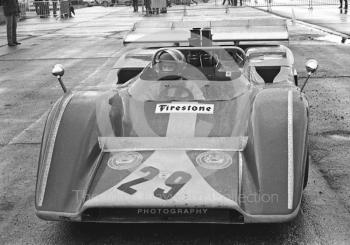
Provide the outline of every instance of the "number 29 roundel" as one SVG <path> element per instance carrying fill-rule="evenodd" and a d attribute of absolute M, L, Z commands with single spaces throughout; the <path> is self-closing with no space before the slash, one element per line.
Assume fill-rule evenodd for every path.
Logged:
<path fill-rule="evenodd" d="M 174 171 L 165 181 L 165 185 L 169 187 L 169 190 L 165 190 L 161 188 L 156 188 L 153 193 L 155 197 L 165 200 L 168 200 L 175 196 L 182 187 L 190 180 L 192 176 L 188 173 L 181 171 Z M 138 189 L 134 189 L 133 186 L 149 181 L 158 176 L 160 172 L 157 168 L 151 166 L 147 166 L 139 170 L 143 173 L 145 173 L 145 176 L 132 180 L 122 184 L 117 188 L 122 191 L 128 194 L 132 195 L 136 193 Z"/>

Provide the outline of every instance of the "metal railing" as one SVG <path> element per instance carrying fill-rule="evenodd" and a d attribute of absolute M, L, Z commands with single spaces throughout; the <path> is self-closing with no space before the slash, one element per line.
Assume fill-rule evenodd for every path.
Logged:
<path fill-rule="evenodd" d="M 339 0 L 232 0 L 234 6 L 246 6 L 259 7 L 280 6 L 310 6 L 335 5 L 339 5 Z M 171 0 L 172 3 L 178 5 L 189 5 L 193 1 L 189 0 Z M 221 4 L 223 0 L 217 0 L 215 1 L 216 5 L 217 5 Z M 197 2 L 208 2 L 208 0 L 194 0 Z M 227 3 L 229 1 L 228 0 L 225 2 Z"/>
<path fill-rule="evenodd" d="M 269 6 L 311 6 L 332 5 L 339 5 L 339 0 L 242 0 L 242 4 L 248 6 L 264 7 Z M 240 1 L 238 0 L 238 6 L 240 5 Z"/>
<path fill-rule="evenodd" d="M 58 0 L 48 1 L 44 1 L 36 0 L 38 1 L 34 1 L 32 6 L 30 6 L 29 10 L 34 10 L 38 16 L 42 17 L 46 17 L 50 16 L 51 10 L 54 17 L 55 16 L 58 14 L 58 13 L 60 9 L 60 1 Z"/>
<path fill-rule="evenodd" d="M 29 9 L 31 11 L 35 11 L 37 15 L 43 18 L 45 17 L 49 17 L 51 15 L 55 17 L 58 16 L 62 18 L 70 17 L 70 0 L 57 0 L 45 1 L 37 0 L 32 3 L 32 4 Z"/>

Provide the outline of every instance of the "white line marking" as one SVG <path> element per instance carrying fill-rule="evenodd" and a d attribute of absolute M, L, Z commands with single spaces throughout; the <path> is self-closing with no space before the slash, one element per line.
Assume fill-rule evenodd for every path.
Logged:
<path fill-rule="evenodd" d="M 19 134 L 13 138 L 12 139 L 8 144 L 10 145 L 19 143 L 23 142 L 23 140 L 27 135 L 27 133 L 33 130 L 46 119 L 47 116 L 49 111 L 46 111 L 45 113 L 41 115 L 39 119 L 38 119 L 34 122 L 28 127 L 25 129 Z M 37 143 L 41 143 L 41 139 L 39 142 L 34 142 Z"/>
<path fill-rule="evenodd" d="M 293 205 L 294 184 L 294 159 L 293 138 L 293 91 L 289 89 L 288 94 L 288 209 L 292 209 Z"/>
<path fill-rule="evenodd" d="M 0 88 L 0 94 L 5 93 L 7 93 L 9 89 L 7 88 Z"/>
<path fill-rule="evenodd" d="M 44 164 L 44 171 L 42 175 L 41 186 L 39 196 L 38 205 L 41 206 L 43 202 L 45 193 L 48 176 L 52 158 L 55 141 L 55 140 L 60 123 L 64 112 L 66 107 L 70 101 L 73 96 L 73 94 L 71 94 L 67 97 L 66 97 L 60 109 L 60 111 L 55 123 L 54 127 L 50 135 L 49 136 L 49 147 L 47 151 L 46 156 L 43 160 L 45 162 L 41 163 Z"/>

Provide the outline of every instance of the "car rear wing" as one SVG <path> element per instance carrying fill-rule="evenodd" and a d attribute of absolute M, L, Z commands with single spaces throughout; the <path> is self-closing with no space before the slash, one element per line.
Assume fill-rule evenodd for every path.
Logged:
<path fill-rule="evenodd" d="M 145 21 L 135 23 L 131 31 L 126 36 L 124 39 L 124 44 L 139 43 L 147 44 L 148 43 L 181 43 L 188 42 L 191 35 L 190 30 L 194 28 L 210 28 L 213 42 L 223 42 L 258 41 L 288 41 L 289 37 L 286 20 L 284 19 L 267 17 L 269 18 L 240 19 L 217 21 L 169 21 L 161 22 Z"/>
<path fill-rule="evenodd" d="M 245 148 L 247 143 L 248 137 L 196 137 L 192 138 L 172 137 L 98 137 L 99 145 L 103 152 L 135 151 L 151 151 L 158 150 L 156 151 L 178 150 L 217 151 L 243 151 Z"/>

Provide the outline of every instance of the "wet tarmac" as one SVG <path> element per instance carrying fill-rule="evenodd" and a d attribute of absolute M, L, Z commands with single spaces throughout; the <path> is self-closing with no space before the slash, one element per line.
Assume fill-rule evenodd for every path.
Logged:
<path fill-rule="evenodd" d="M 71 89 L 92 85 L 103 84 L 107 79 L 112 83 L 114 78 L 111 70 L 119 56 L 123 37 L 135 21 L 142 20 L 227 19 L 269 16 L 269 13 L 250 8 L 225 9 L 217 7 L 211 2 L 215 6 L 201 4 L 184 9 L 182 5 L 171 8 L 168 14 L 145 18 L 141 13 L 133 13 L 129 7 L 106 8 L 96 7 L 76 10 L 76 17 L 66 20 L 51 18 L 46 19 L 32 18 L 19 24 L 19 35 L 22 45 L 14 48 L 6 47 L 4 28 L 0 29 L 0 128 L 0 244 L 350 244 L 350 161 L 348 151 L 349 147 L 350 117 L 349 105 L 350 91 L 350 52 L 349 45 L 326 39 L 329 34 L 311 27 L 288 21 L 290 36 L 289 46 L 295 55 L 296 65 L 302 81 L 305 77 L 304 62 L 310 58 L 317 58 L 321 67 L 304 89 L 310 104 L 310 153 L 312 159 L 308 186 L 304 193 L 301 211 L 296 219 L 291 222 L 282 224 L 228 225 L 209 225 L 179 224 L 158 225 L 126 224 L 86 224 L 62 222 L 49 222 L 38 219 L 34 212 L 34 195 L 36 171 L 42 131 L 47 113 L 52 105 L 62 94 L 59 84 L 50 72 L 53 65 L 57 63 L 63 64 L 66 70 L 64 78 L 67 87 Z"/>
<path fill-rule="evenodd" d="M 315 6 L 311 9 L 307 6 L 274 6 L 271 8 L 271 12 L 297 21 L 301 21 L 323 28 L 324 30 L 328 30 L 336 32 L 344 35 L 344 37 L 350 38 L 350 12 L 344 9 L 339 9 L 337 5 L 330 5 L 326 6 Z M 263 9 L 267 8 L 260 8 Z"/>

